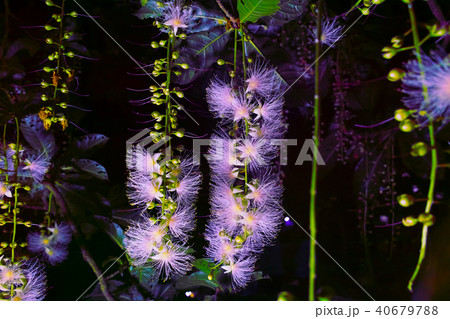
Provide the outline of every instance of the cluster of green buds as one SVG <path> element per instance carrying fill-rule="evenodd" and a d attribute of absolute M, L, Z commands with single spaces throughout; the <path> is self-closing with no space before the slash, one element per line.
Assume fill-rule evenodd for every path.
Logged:
<path fill-rule="evenodd" d="M 434 223 L 435 219 L 434 215 L 427 213 L 421 213 L 417 218 L 413 216 L 409 216 L 402 219 L 402 224 L 406 227 L 410 227 L 414 226 L 418 223 L 422 223 L 426 226 L 432 226 Z M 402 194 L 398 196 L 397 195 L 397 200 L 400 206 L 404 207 L 408 207 L 412 206 L 415 202 L 415 200 L 413 196 L 409 194 Z"/>
<path fill-rule="evenodd" d="M 5 168 L 0 170 L 1 181 L 0 182 L 0 227 L 11 227 L 11 238 L 9 242 L 4 241 L 0 243 L 0 255 L 4 255 L 6 251 L 10 251 L 12 261 L 14 261 L 15 249 L 19 248 L 23 248 L 27 246 L 27 242 L 17 242 L 16 237 L 16 225 L 22 225 L 28 228 L 32 226 L 32 222 L 28 220 L 23 219 L 20 215 L 22 209 L 26 204 L 23 200 L 19 200 L 19 195 L 30 191 L 30 186 L 24 184 L 18 180 L 18 166 L 20 165 L 23 148 L 21 144 L 11 143 L 4 149 L 4 154 L 0 159 L 1 164 Z M 22 255 L 22 258 L 26 258 L 26 255 Z"/>
<path fill-rule="evenodd" d="M 44 66 L 43 70 L 47 75 L 47 80 L 41 81 L 41 88 L 46 90 L 46 93 L 42 94 L 41 98 L 43 105 L 39 113 L 39 116 L 43 122 L 44 126 L 47 130 L 54 124 L 59 124 L 63 131 L 68 127 L 68 121 L 63 111 L 68 105 L 66 102 L 70 84 L 74 80 L 75 70 L 68 66 L 67 61 L 75 57 L 75 53 L 67 48 L 67 43 L 73 36 L 73 32 L 66 31 L 64 28 L 64 21 L 65 17 L 70 17 L 75 18 L 79 15 L 75 12 L 66 13 L 64 9 L 65 0 L 61 0 L 59 4 L 54 3 L 53 0 L 47 0 L 46 5 L 57 9 L 59 13 L 52 14 L 52 19 L 50 23 L 43 26 L 47 33 L 45 41 L 49 48 L 50 53 L 48 56 L 49 65 Z"/>
<path fill-rule="evenodd" d="M 361 13 L 361 14 L 366 16 L 370 14 L 371 11 L 370 10 L 373 5 L 377 5 L 381 4 L 386 0 L 363 0 L 363 6 L 359 7 L 358 8 Z"/>
<path fill-rule="evenodd" d="M 416 50 L 414 45 L 407 46 L 403 46 L 406 37 L 412 33 L 412 30 L 409 30 L 403 34 L 395 36 L 391 39 L 391 45 L 386 47 L 382 48 L 382 56 L 386 59 L 391 59 L 395 56 L 400 52 L 411 50 Z M 426 25 L 426 29 L 428 30 L 428 34 L 421 40 L 419 44 L 421 45 L 431 38 L 436 37 L 441 37 L 447 35 L 445 34 L 450 34 L 450 26 L 442 26 L 442 27 L 437 24 L 430 25 Z M 393 73 L 394 77 L 387 78 L 392 81 L 391 78 L 396 81 L 402 78 L 397 78 Z"/>
<path fill-rule="evenodd" d="M 410 116 L 414 114 L 418 111 L 413 110 L 409 110 L 401 108 L 402 109 L 398 109 L 394 112 L 394 116 L 395 120 L 399 122 L 399 129 L 404 132 L 407 133 L 411 132 L 418 127 L 418 123 L 415 119 Z M 419 112 L 420 113 L 424 111 Z"/>

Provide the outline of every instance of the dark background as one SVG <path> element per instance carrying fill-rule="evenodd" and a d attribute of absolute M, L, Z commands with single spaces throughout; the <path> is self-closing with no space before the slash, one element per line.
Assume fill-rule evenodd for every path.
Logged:
<path fill-rule="evenodd" d="M 376 147 L 377 142 L 363 144 L 368 138 L 367 130 L 355 128 L 354 124 L 370 125 L 391 117 L 395 109 L 401 107 L 399 85 L 383 79 L 390 70 L 413 56 L 406 52 L 388 61 L 381 57 L 381 49 L 390 44 L 390 38 L 409 29 L 407 9 L 401 1 L 386 1 L 369 17 L 364 17 L 348 33 L 337 50 L 331 50 L 322 62 L 322 128 L 324 138 L 335 134 L 332 128 L 338 108 L 334 105 L 333 72 L 336 68 L 330 60 L 341 59 L 342 75 L 350 81 L 359 80 L 363 82 L 348 89 L 349 108 L 345 123 L 356 139 L 346 143 L 350 160 L 344 163 L 334 161 L 321 169 L 318 192 L 318 241 L 376 300 L 399 300 L 422 299 L 447 300 L 450 296 L 450 256 L 448 231 L 449 225 L 446 174 L 442 172 L 437 188 L 441 203 L 432 208 L 438 222 L 431 228 L 426 259 L 412 295 L 405 288 L 418 258 L 421 231 L 418 227 L 406 228 L 400 225 L 395 228 L 394 246 L 391 247 L 391 228 L 375 228 L 380 222 L 379 215 L 390 214 L 389 207 L 373 208 L 383 203 L 379 196 L 381 187 L 387 186 L 381 177 L 385 166 L 375 167 L 375 178 L 370 186 L 371 206 L 366 239 L 362 236 L 361 211 L 365 201 L 360 197 L 362 184 L 358 174 L 357 163 L 362 154 L 355 150 L 355 146 Z M 111 181 L 105 190 L 114 209 L 128 209 L 123 185 L 126 181 L 125 154 L 125 141 L 150 124 L 140 123 L 150 119 L 136 113 L 152 113 L 153 105 L 134 107 L 128 101 L 146 97 L 148 93 L 130 92 L 127 88 L 143 89 L 153 83 L 144 75 L 133 76 L 128 73 L 139 73 L 133 61 L 97 26 L 88 18 L 78 17 L 76 21 L 76 30 L 82 34 L 83 42 L 94 61 L 82 60 L 79 66 L 81 71 L 79 92 L 90 96 L 77 99 L 77 105 L 93 110 L 87 113 L 77 112 L 72 119 L 86 132 L 104 134 L 110 138 L 107 146 L 93 158 L 106 167 Z M 270 279 L 256 282 L 236 295 L 219 295 L 219 299 L 252 300 L 275 300 L 281 291 L 289 291 L 298 300 L 307 300 L 309 238 L 296 224 L 285 224 L 273 248 L 268 247 L 257 265 Z M 132 15 L 140 5 L 126 1 L 89 0 L 80 2 L 113 37 L 139 62 L 151 63 L 159 53 L 147 45 L 157 35 L 149 20 L 141 21 Z M 292 22 L 268 37 L 255 37 L 273 66 L 277 66 L 287 83 L 292 83 L 297 74 L 282 73 L 301 58 L 291 52 L 313 51 L 307 42 L 297 43 L 291 40 L 296 36 L 305 37 L 305 26 L 312 24 L 311 17 L 307 12 L 297 21 Z M 42 25 L 48 21 L 52 11 L 41 1 L 8 1 L 11 11 L 9 40 L 28 37 L 43 47 L 33 56 L 22 55 L 22 63 L 29 71 L 34 70 L 45 55 L 42 31 L 20 27 Z M 74 245 L 69 258 L 61 266 L 48 269 L 49 283 L 48 300 L 75 300 L 96 278 Z M 289 148 L 289 166 L 282 167 L 285 188 L 284 207 L 304 228 L 308 230 L 310 164 L 293 165 L 302 145 Z M 340 300 L 369 300 L 368 296 L 318 247 L 317 266 L 317 285 L 320 295 Z M 307 105 L 312 99 L 312 82 L 301 80 L 286 96 L 286 116 L 289 127 L 287 138 L 296 138 L 300 141 L 311 137 L 312 127 L 311 107 Z M 183 103 L 200 125 L 180 114 L 180 125 L 195 136 L 209 136 L 217 123 L 209 113 L 204 96 L 211 72 L 207 73 L 184 90 L 187 99 Z M 405 134 L 397 132 L 393 143 L 397 156 L 385 159 L 396 171 L 397 193 L 411 192 L 411 185 L 418 185 L 420 195 L 426 194 L 427 181 L 407 164 L 408 158 Z M 110 257 L 121 253 L 105 234 L 97 232 L 89 240 L 89 246 L 99 265 Z M 198 203 L 198 216 L 208 216 L 208 168 L 204 160 L 202 168 L 204 180 Z M 352 1 L 326 1 L 328 15 L 332 17 L 351 8 Z M 204 244 L 202 234 L 207 218 L 199 217 L 194 247 L 201 258 Z M 424 1 L 415 1 L 419 22 L 433 22 L 434 18 Z M 414 211 L 395 206 L 396 222 Z M 394 135 L 396 123 L 373 129 Z M 450 18 L 450 3 L 440 0 L 439 4 L 446 17 Z M 448 138 L 448 130 L 440 130 L 438 141 L 444 147 Z M 72 1 L 67 0 L 68 8 L 81 12 Z M 71 127 L 71 135 L 85 134 Z M 355 11 L 345 25 L 359 16 Z M 201 289 L 196 297 L 200 299 L 207 292 Z M 180 292 L 175 299 L 185 299 L 184 292 Z M 436 47 L 431 40 L 428 49 Z M 206 1 L 210 5 L 215 5 L 215 1 Z M 304 59 L 311 62 L 311 54 Z M 419 213 L 423 207 L 415 207 Z"/>

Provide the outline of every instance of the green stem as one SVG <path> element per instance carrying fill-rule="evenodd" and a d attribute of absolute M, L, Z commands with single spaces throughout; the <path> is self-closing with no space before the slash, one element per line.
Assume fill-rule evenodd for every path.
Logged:
<path fill-rule="evenodd" d="M 237 67 L 237 50 L 238 34 L 238 29 L 235 29 L 234 46 L 234 63 L 233 61 L 234 69 L 234 75 L 236 75 Z"/>
<path fill-rule="evenodd" d="M 5 167 L 5 171 L 8 171 L 8 167 L 7 152 L 6 138 L 7 126 L 7 122 L 4 126 L 3 137 L 3 143 L 4 153 Z M 5 178 L 6 182 L 8 182 L 9 178 L 8 174 L 5 174 Z"/>
<path fill-rule="evenodd" d="M 62 44 L 63 34 L 63 22 L 64 12 L 65 0 L 62 0 L 61 9 L 61 13 L 60 18 L 61 18 L 59 30 L 59 34 L 58 51 L 58 55 L 56 72 L 56 76 L 60 77 L 61 71 L 60 73 L 61 62 L 62 56 L 61 58 L 62 51 L 62 47 L 61 49 Z M 56 99 L 57 92 L 58 88 L 58 85 L 56 85 L 54 91 L 54 93 L 53 98 Z"/>
<path fill-rule="evenodd" d="M 165 145 L 166 157 L 167 155 L 167 150 L 171 153 L 171 144 L 170 140 L 171 128 L 171 121 L 168 119 L 171 115 L 171 101 L 170 92 L 171 88 L 170 85 L 171 81 L 172 59 L 173 43 L 174 37 L 169 36 L 167 47 L 167 52 L 166 56 L 167 62 L 166 66 L 167 72 L 166 85 L 165 89 L 167 90 L 166 101 L 165 100 L 166 105 L 165 116 Z M 163 188 L 164 190 L 162 202 L 162 215 L 165 211 L 165 207 L 167 188 L 167 177 L 166 179 L 167 171 L 167 163 L 164 163 L 163 174 Z M 169 138 L 169 141 L 166 140 Z"/>
<path fill-rule="evenodd" d="M 318 164 L 316 159 L 320 140 L 320 99 L 319 95 L 320 91 L 320 77 L 319 62 L 321 48 L 320 47 L 320 42 L 322 30 L 321 25 L 323 0 L 319 0 L 318 5 L 317 36 L 315 43 L 315 83 L 314 106 L 314 141 L 315 145 L 310 188 L 310 234 L 311 238 L 310 243 L 309 270 L 309 300 L 314 302 L 315 298 L 316 261 L 316 239 L 317 235 L 316 222 L 316 206 L 317 184 L 317 176 Z"/>
<path fill-rule="evenodd" d="M 246 59 L 245 40 L 245 36 L 243 28 L 243 27 L 242 23 L 240 26 L 241 37 L 242 47 L 242 56 L 243 72 L 244 82 L 246 79 L 247 74 L 246 65 Z M 246 194 L 248 190 L 248 164 L 246 159 L 244 163 L 245 165 L 244 170 L 244 174 L 245 184 L 244 186 L 245 192 Z M 249 124 L 248 119 L 245 119 L 245 139 L 249 138 L 248 137 L 249 131 Z"/>
<path fill-rule="evenodd" d="M 18 192 L 18 184 L 17 186 L 18 180 L 19 156 L 19 152 L 20 132 L 19 123 L 17 117 L 15 117 L 16 129 L 17 132 L 16 137 L 15 168 L 15 175 L 14 180 L 16 184 L 14 187 L 14 197 L 13 220 L 13 231 L 11 243 L 11 261 L 14 262 L 15 254 L 15 248 L 16 244 L 15 240 L 16 238 L 17 224 L 17 214 Z"/>
<path fill-rule="evenodd" d="M 438 165 L 438 158 L 436 146 L 434 127 L 434 120 L 428 115 L 428 129 L 430 138 L 431 158 L 432 160 L 430 172 L 430 181 L 425 212 L 425 214 L 430 214 L 434 199 L 434 194 L 436 182 L 436 177 Z M 420 271 L 426 252 L 428 233 L 428 227 L 424 223 L 422 230 L 421 244 L 418 261 L 414 271 L 408 283 L 408 290 L 412 292 L 414 283 Z M 422 77 L 426 76 L 425 75 L 420 49 L 421 43 L 418 32 L 417 25 L 412 3 L 408 3 L 408 7 L 412 28 L 415 49 Z M 425 101 L 428 102 L 428 89 L 424 83 L 423 85 L 423 93 Z"/>

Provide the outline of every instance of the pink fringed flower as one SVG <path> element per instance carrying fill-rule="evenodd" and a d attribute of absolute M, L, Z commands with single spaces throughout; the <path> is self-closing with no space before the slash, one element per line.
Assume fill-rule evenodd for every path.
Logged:
<path fill-rule="evenodd" d="M 176 36 L 178 29 L 183 28 L 187 28 L 189 23 L 192 18 L 192 12 L 190 8 L 183 7 L 183 2 L 177 0 L 170 3 L 166 4 L 166 6 L 163 10 L 163 17 L 164 19 L 163 24 L 171 28 Z"/>
<path fill-rule="evenodd" d="M 226 273 L 231 273 L 232 282 L 232 286 L 237 290 L 237 289 L 245 287 L 250 280 L 254 270 L 254 266 L 256 259 L 249 257 L 250 258 L 240 259 L 236 262 L 232 261 L 227 265 L 222 266 Z"/>
<path fill-rule="evenodd" d="M 171 277 L 183 275 L 191 269 L 194 258 L 190 255 L 186 253 L 186 249 L 177 245 L 173 244 L 169 246 L 167 245 L 157 252 L 157 254 L 152 257 L 152 267 L 156 270 L 158 274 L 166 280 Z"/>

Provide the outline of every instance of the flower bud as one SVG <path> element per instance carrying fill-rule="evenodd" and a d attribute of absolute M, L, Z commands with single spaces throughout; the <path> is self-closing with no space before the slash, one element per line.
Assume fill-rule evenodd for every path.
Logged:
<path fill-rule="evenodd" d="M 414 217 L 413 216 L 409 216 L 402 219 L 402 224 L 406 227 L 411 227 L 417 224 L 418 220 Z"/>
<path fill-rule="evenodd" d="M 422 223 L 426 226 L 428 226 L 428 227 L 433 225 L 435 221 L 435 216 L 429 213 L 423 213 L 419 215 L 418 220 L 418 221 Z"/>
<path fill-rule="evenodd" d="M 178 98 L 183 98 L 184 97 L 184 93 L 180 91 L 176 91 L 175 94 L 176 94 Z"/>
<path fill-rule="evenodd" d="M 403 44 L 404 40 L 402 36 L 396 36 L 391 39 L 392 47 L 395 48 L 400 48 Z"/>
<path fill-rule="evenodd" d="M 221 66 L 225 64 L 225 61 L 222 59 L 218 59 L 217 62 L 217 64 Z"/>
<path fill-rule="evenodd" d="M 405 73 L 404 71 L 398 68 L 394 68 L 388 73 L 387 78 L 389 81 L 394 82 L 401 80 L 404 77 Z"/>
<path fill-rule="evenodd" d="M 382 56 L 386 59 L 390 59 L 394 57 L 397 53 L 397 49 L 396 51 L 393 47 L 384 47 L 382 50 Z"/>
<path fill-rule="evenodd" d="M 414 120 L 410 119 L 405 119 L 405 120 L 401 122 L 399 126 L 400 130 L 407 133 L 412 131 L 414 130 L 416 126 L 416 122 Z"/>
<path fill-rule="evenodd" d="M 397 196 L 397 200 L 399 204 L 403 207 L 408 207 L 414 204 L 414 199 L 411 195 L 407 194 L 404 194 Z"/>
<path fill-rule="evenodd" d="M 421 156 L 419 157 L 421 157 L 426 155 L 428 151 L 428 146 L 426 143 L 422 142 L 418 142 L 412 145 L 410 154 L 415 157 Z"/>
<path fill-rule="evenodd" d="M 50 31 L 56 29 L 58 29 L 50 25 L 45 25 L 44 28 L 45 30 Z"/>

